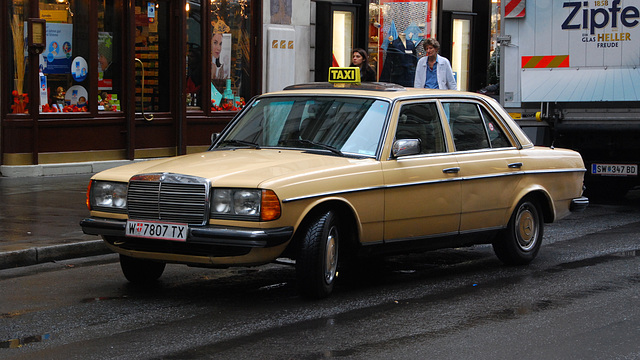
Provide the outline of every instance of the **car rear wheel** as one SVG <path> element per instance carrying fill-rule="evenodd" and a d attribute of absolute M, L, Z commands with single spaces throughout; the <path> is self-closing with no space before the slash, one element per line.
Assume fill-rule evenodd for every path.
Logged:
<path fill-rule="evenodd" d="M 508 265 L 524 265 L 530 263 L 536 256 L 540 248 L 542 241 L 544 228 L 542 214 L 539 207 L 535 201 L 525 199 L 519 203 L 511 217 L 507 229 L 500 233 L 493 243 L 493 249 L 498 258 L 504 263 Z"/>
<path fill-rule="evenodd" d="M 306 297 L 317 298 L 324 298 L 331 294 L 337 275 L 339 240 L 340 242 L 340 224 L 334 211 L 327 211 L 314 218 L 303 233 L 303 237 L 296 262 L 296 268 L 298 289 L 301 294 Z"/>
<path fill-rule="evenodd" d="M 161 262 L 157 262 L 144 259 L 138 259 L 120 254 L 120 263 L 122 271 L 127 280 L 133 283 L 140 284 L 147 284 L 156 280 L 161 276 L 165 268 L 166 264 Z"/>

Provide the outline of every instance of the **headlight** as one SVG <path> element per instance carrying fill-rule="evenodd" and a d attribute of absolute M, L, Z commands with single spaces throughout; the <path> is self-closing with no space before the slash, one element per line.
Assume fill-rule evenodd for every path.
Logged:
<path fill-rule="evenodd" d="M 127 184 L 125 183 L 101 181 L 93 181 L 89 195 L 90 204 L 92 209 L 100 208 L 119 209 L 126 209 L 127 202 L 126 198 L 127 194 Z"/>
<path fill-rule="evenodd" d="M 212 197 L 211 213 L 212 217 L 226 217 L 240 219 L 260 220 L 265 221 L 274 220 L 280 217 L 280 204 L 279 200 L 273 191 L 269 190 L 249 189 L 214 189 Z"/>

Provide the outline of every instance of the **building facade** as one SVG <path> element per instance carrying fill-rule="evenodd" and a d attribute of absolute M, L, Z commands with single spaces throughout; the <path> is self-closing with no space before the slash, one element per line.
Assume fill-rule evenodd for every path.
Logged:
<path fill-rule="evenodd" d="M 437 37 L 442 43 L 441 53 L 451 59 L 462 90 L 476 90 L 485 84 L 490 48 L 490 21 L 492 5 L 491 0 L 363 0 L 341 1 L 279 0 L 97 0 L 15 0 L 0 7 L 0 35 L 7 51 L 0 54 L 0 170 L 20 166 L 114 160 L 130 160 L 171 156 L 201 151 L 209 146 L 212 133 L 219 132 L 251 97 L 267 91 L 280 90 L 290 84 L 326 80 L 329 65 L 349 66 L 353 48 L 365 48 L 380 80 L 402 83 L 390 54 L 402 36 L 407 62 L 412 63 L 423 55 L 421 41 L 426 37 Z"/>

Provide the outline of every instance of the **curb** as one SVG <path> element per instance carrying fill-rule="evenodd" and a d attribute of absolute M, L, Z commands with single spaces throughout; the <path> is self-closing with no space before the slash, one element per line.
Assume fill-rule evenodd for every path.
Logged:
<path fill-rule="evenodd" d="M 90 174 L 113 168 L 115 167 L 148 160 L 150 159 L 137 159 L 133 160 L 115 160 L 84 162 L 64 163 L 31 165 L 0 165 L 0 175 L 7 177 L 26 177 L 45 176 L 68 175 Z"/>
<path fill-rule="evenodd" d="M 103 240 L 95 240 L 90 241 L 33 248 L 22 250 L 0 253 L 0 270 L 5 269 L 34 265 L 43 263 L 70 259 L 91 256 L 102 255 L 112 253 L 112 251 L 108 249 Z"/>

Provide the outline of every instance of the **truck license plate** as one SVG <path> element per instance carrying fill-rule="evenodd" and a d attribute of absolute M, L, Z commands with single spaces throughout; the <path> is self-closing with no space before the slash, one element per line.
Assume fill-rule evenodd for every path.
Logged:
<path fill-rule="evenodd" d="M 152 221 L 128 220 L 126 227 L 126 236 L 133 237 L 179 241 L 187 241 L 188 224 L 158 222 Z"/>
<path fill-rule="evenodd" d="M 637 176 L 638 172 L 637 165 L 633 164 L 596 164 L 592 164 L 591 173 L 595 175 L 605 175 L 628 176 Z"/>

